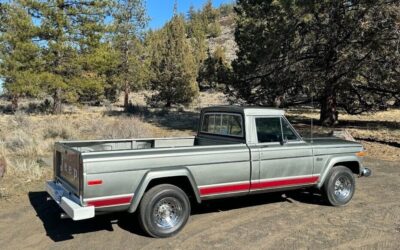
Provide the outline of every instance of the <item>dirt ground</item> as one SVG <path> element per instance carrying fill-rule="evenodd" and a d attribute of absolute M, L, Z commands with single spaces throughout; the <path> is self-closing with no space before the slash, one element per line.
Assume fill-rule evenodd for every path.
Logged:
<path fill-rule="evenodd" d="M 309 248 L 313 249 L 332 248 L 347 249 L 351 248 L 374 249 L 400 249 L 400 164 L 396 162 L 388 162 L 370 158 L 364 163 L 373 170 L 373 177 L 357 179 L 357 191 L 352 201 L 348 206 L 341 208 L 326 206 L 318 193 L 309 193 L 305 191 L 295 191 L 283 193 L 259 195 L 232 199 L 206 202 L 193 209 L 191 220 L 180 234 L 175 237 L 167 239 L 155 239 L 144 236 L 140 229 L 134 215 L 122 214 L 103 215 L 90 220 L 75 222 L 67 219 L 63 220 L 59 219 L 59 210 L 53 201 L 46 201 L 46 195 L 42 189 L 33 190 L 25 197 L 19 201 L 0 201 L 0 245 L 2 249 L 155 249 L 245 249 L 278 249 Z"/>

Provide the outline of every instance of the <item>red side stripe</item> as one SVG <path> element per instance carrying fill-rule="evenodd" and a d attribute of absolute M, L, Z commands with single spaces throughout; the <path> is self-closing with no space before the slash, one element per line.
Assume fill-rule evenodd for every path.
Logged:
<path fill-rule="evenodd" d="M 88 206 L 93 206 L 98 207 L 109 206 L 118 205 L 129 204 L 131 201 L 133 197 L 134 196 L 130 196 L 128 197 L 122 197 L 107 199 L 101 200 L 89 201 L 87 202 Z"/>
<path fill-rule="evenodd" d="M 200 187 L 199 189 L 200 195 L 204 196 L 205 195 L 218 194 L 234 192 L 260 189 L 269 188 L 289 186 L 298 185 L 308 184 L 312 184 L 317 182 L 320 176 L 313 176 L 311 177 L 307 177 L 291 179 L 271 180 L 264 181 L 258 182 L 249 183 L 239 184 L 235 184 L 220 186 L 216 186 Z"/>
<path fill-rule="evenodd" d="M 250 183 L 243 183 L 241 184 L 235 184 L 223 186 L 219 186 L 201 187 L 200 190 L 200 195 L 207 195 L 219 193 L 227 193 L 231 192 L 244 191 L 249 190 L 250 186 Z"/>
<path fill-rule="evenodd" d="M 253 183 L 252 182 L 251 189 L 273 188 L 274 187 L 288 186 L 305 184 L 309 184 L 313 183 L 317 181 L 319 177 L 318 176 L 314 176 L 312 177 L 308 177 L 292 179 L 276 180 L 268 181 L 264 181 Z"/>

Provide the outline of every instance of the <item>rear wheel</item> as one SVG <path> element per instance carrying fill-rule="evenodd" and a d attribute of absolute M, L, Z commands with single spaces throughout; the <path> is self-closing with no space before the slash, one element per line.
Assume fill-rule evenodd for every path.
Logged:
<path fill-rule="evenodd" d="M 354 194 L 355 190 L 355 179 L 353 174 L 351 170 L 346 167 L 342 166 L 336 166 L 332 168 L 328 177 L 323 186 L 323 192 L 329 204 L 335 206 L 343 206 L 347 204 L 352 198 Z"/>
<path fill-rule="evenodd" d="M 188 220 L 190 215 L 190 202 L 185 192 L 176 186 L 168 184 L 161 184 L 152 188 L 145 193 L 139 207 L 139 221 L 143 230 L 151 236 L 158 238 L 170 237 L 178 233 L 184 227 Z"/>

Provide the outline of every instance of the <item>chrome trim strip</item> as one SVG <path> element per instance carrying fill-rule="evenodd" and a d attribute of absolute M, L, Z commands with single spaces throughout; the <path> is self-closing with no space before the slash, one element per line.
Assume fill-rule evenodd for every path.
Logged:
<path fill-rule="evenodd" d="M 227 195 L 237 194 L 244 193 L 249 193 L 249 190 L 245 190 L 241 191 L 237 191 L 227 192 L 219 193 L 204 195 L 199 196 L 202 198 L 210 197 L 214 197 L 218 196 L 219 197 Z"/>
<path fill-rule="evenodd" d="M 320 175 L 321 174 L 317 174 L 315 175 L 306 175 L 294 176 L 282 177 L 268 178 L 256 180 L 256 181 L 261 182 L 266 181 L 273 181 L 284 180 L 288 180 L 304 178 L 315 177 L 319 177 Z M 255 182 L 255 181 L 251 181 L 254 182 Z"/>
<path fill-rule="evenodd" d="M 125 139 L 121 138 L 121 139 L 97 140 L 76 140 L 66 141 L 62 141 L 56 142 L 62 144 L 81 143 L 101 142 L 109 143 L 118 142 L 122 142 L 139 141 L 158 140 L 167 140 L 186 139 L 193 139 L 196 137 L 194 136 L 188 136 L 184 137 L 164 137 L 156 138 L 158 137 L 148 138 L 141 138 Z"/>
<path fill-rule="evenodd" d="M 244 148 L 228 150 L 213 152 L 214 151 L 194 152 L 171 153 L 168 152 L 157 154 L 156 153 L 151 155 L 151 157 L 156 158 L 165 158 L 174 157 L 185 156 L 208 155 L 214 154 L 235 153 L 248 153 L 248 147 Z M 142 159 L 148 159 L 149 157 L 150 156 L 146 155 L 141 154 L 137 149 L 136 152 L 128 151 L 123 153 L 134 153 L 132 154 L 138 153 L 138 155 L 121 156 L 117 157 L 108 157 L 108 155 L 104 155 L 103 158 L 101 158 L 83 159 L 83 163 L 98 162 L 102 162 L 119 160 Z M 246 146 L 246 144 L 240 144 L 242 147 Z M 167 148 L 170 149 L 179 149 L 177 148 Z M 203 146 L 194 146 L 198 148 Z M 87 153 L 81 153 L 84 155 Z M 190 148 L 193 149 L 193 147 Z M 188 148 L 183 148 L 186 149 Z"/>
<path fill-rule="evenodd" d="M 298 189 L 306 187 L 309 187 L 314 185 L 317 183 L 311 183 L 307 184 L 296 185 L 280 186 L 267 188 L 257 189 L 251 189 L 249 194 L 251 195 L 252 194 L 265 193 L 281 191 L 289 190 Z"/>
<path fill-rule="evenodd" d="M 98 206 L 94 208 L 96 209 L 100 209 L 107 208 L 117 207 L 128 206 L 132 203 L 123 203 L 114 205 Z"/>
<path fill-rule="evenodd" d="M 199 190 L 201 188 L 214 187 L 225 186 L 238 185 L 243 184 L 247 184 L 249 183 L 250 185 L 250 181 L 239 181 L 237 182 L 230 182 L 226 183 L 212 184 L 198 186 Z"/>

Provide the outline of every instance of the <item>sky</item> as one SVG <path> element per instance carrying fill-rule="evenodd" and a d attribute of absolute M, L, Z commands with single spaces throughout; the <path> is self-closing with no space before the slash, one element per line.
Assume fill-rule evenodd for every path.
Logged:
<path fill-rule="evenodd" d="M 150 18 L 149 24 L 149 28 L 154 29 L 160 28 L 172 17 L 175 0 L 147 0 L 146 3 L 147 11 Z M 179 13 L 187 14 L 190 7 L 192 5 L 197 9 L 199 9 L 205 4 L 207 0 L 177 0 L 178 10 Z M 229 3 L 233 3 L 235 0 L 212 0 L 213 6 L 218 8 L 222 4 Z M 2 91 L 2 85 L 3 81 L 0 77 L 0 95 Z"/>
<path fill-rule="evenodd" d="M 172 17 L 173 13 L 174 4 L 175 0 L 147 0 L 147 4 L 146 2 L 149 18 L 150 16 L 149 28 L 154 29 L 160 28 L 167 21 Z M 178 8 L 178 12 L 181 13 L 187 14 L 190 7 L 192 5 L 197 9 L 199 9 L 205 4 L 207 0 L 177 0 Z M 218 8 L 222 4 L 227 3 L 231 3 L 235 0 L 212 0 L 213 6 Z"/>

